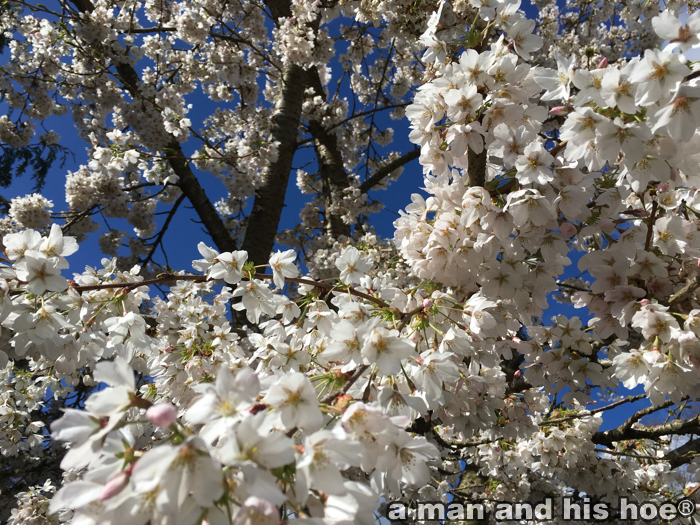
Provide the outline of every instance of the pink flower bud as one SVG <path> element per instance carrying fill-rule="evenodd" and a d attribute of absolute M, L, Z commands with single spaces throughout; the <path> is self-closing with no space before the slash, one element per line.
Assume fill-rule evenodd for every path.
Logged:
<path fill-rule="evenodd" d="M 646 305 L 650 304 L 650 301 L 647 299 L 642 299 L 640 302 L 640 303 L 642 306 L 646 306 Z"/>
<path fill-rule="evenodd" d="M 606 68 L 608 65 L 608 60 L 607 58 L 603 58 L 597 65 L 597 69 L 599 69 Z"/>
<path fill-rule="evenodd" d="M 657 191 L 662 192 L 662 193 L 665 192 L 669 191 L 670 188 L 668 184 L 664 183 L 660 183 L 657 188 Z"/>
<path fill-rule="evenodd" d="M 268 405 L 260 403 L 256 403 L 249 408 L 248 411 L 249 412 L 254 415 L 261 411 L 267 409 Z"/>
<path fill-rule="evenodd" d="M 175 407 L 166 403 L 162 404 L 154 405 L 147 409 L 146 413 L 146 417 L 150 423 L 160 428 L 167 428 L 177 420 L 177 411 Z"/>
<path fill-rule="evenodd" d="M 570 108 L 566 106 L 556 106 L 549 111 L 549 114 L 557 116 L 562 116 L 566 115 L 570 112 Z"/>
<path fill-rule="evenodd" d="M 572 224 L 568 222 L 565 222 L 561 224 L 560 229 L 561 234 L 568 238 L 569 238 L 576 234 L 578 232 L 577 231 L 576 227 Z"/>
<path fill-rule="evenodd" d="M 136 463 L 131 463 L 124 471 L 120 472 L 111 478 L 105 485 L 99 496 L 99 501 L 104 501 L 113 497 L 119 493 L 126 486 L 128 482 L 135 464 Z"/>
<path fill-rule="evenodd" d="M 521 370 L 516 370 L 514 374 L 514 379 L 518 379 L 520 378 L 522 374 Z"/>
<path fill-rule="evenodd" d="M 429 298 L 427 298 L 423 300 L 423 306 L 426 310 L 427 309 L 433 306 L 433 300 Z"/>

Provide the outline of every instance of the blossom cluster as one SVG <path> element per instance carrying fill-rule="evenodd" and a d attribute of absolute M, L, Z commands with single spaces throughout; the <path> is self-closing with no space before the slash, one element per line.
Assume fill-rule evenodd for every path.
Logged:
<path fill-rule="evenodd" d="M 630 389 L 641 383 L 656 406 L 669 396 L 676 402 L 699 389 L 697 334 L 691 329 L 696 311 L 668 311 L 688 279 L 696 275 L 700 247 L 696 203 L 698 166 L 695 151 L 699 115 L 695 112 L 697 82 L 682 52 L 697 46 L 692 18 L 685 27 L 671 10 L 650 20 L 659 37 L 672 42 L 663 49 L 646 49 L 644 56 L 612 63 L 605 60 L 592 69 L 554 51 L 557 68 L 531 67 L 523 61 L 543 43 L 535 34 L 520 38 L 516 29 L 524 18 L 516 13 L 501 25 L 504 34 L 487 50 L 466 49 L 456 61 L 445 64 L 446 46 L 432 45 L 423 58 L 434 63 L 437 78 L 422 86 L 407 114 L 412 124 L 411 140 L 419 145 L 430 198 L 415 195 L 403 218 L 397 220 L 395 240 L 417 277 L 439 281 L 475 295 L 501 315 L 491 316 L 473 333 L 505 336 L 510 321 L 512 334 L 522 326 L 532 338 L 512 345 L 527 358 L 525 376 L 533 383 L 555 391 L 547 376 L 556 377 L 557 387 L 570 386 L 567 396 L 585 402 L 589 389 L 586 379 L 599 386 L 613 386 L 618 378 Z M 557 319 L 558 326 L 544 328 L 532 323 L 549 306 L 547 294 L 557 289 L 572 250 L 588 252 L 578 259 L 578 268 L 593 277 L 590 289 L 573 292 L 574 305 L 594 314 L 584 332 L 580 320 Z M 482 187 L 472 185 L 474 174 L 467 151 L 488 161 Z M 604 371 L 592 349 L 602 341 L 609 342 L 612 365 Z M 631 330 L 639 334 L 639 347 L 622 350 Z M 429 31 L 423 38 L 437 38 Z M 547 125 L 556 119 L 556 128 Z"/>
<path fill-rule="evenodd" d="M 57 100 L 69 101 L 78 128 L 89 144 L 89 162 L 67 176 L 65 226 L 50 222 L 52 202 L 37 194 L 13 200 L 2 226 L 5 255 L 0 271 L 0 465 L 23 490 L 1 495 L 11 525 L 43 523 L 108 524 L 372 524 L 386 501 L 449 501 L 539 501 L 546 495 L 588 495 L 616 505 L 620 496 L 658 503 L 699 493 L 689 475 L 700 471 L 697 449 L 698 415 L 690 414 L 700 394 L 700 196 L 699 192 L 700 84 L 687 52 L 700 46 L 700 23 L 678 3 L 628 2 L 592 13 L 592 4 L 558 6 L 541 2 L 538 22 L 527 17 L 517 0 L 309 2 L 170 2 L 118 3 L 102 0 L 43 19 L 3 11 L 2 26 L 16 32 L 2 84 L 9 105 L 30 120 L 0 120 L 0 139 L 21 148 L 32 122 L 66 110 Z M 268 186 L 270 171 L 290 158 L 290 144 L 268 139 L 296 107 L 292 149 L 313 143 L 319 173 L 298 170 L 297 187 L 309 196 L 298 225 L 277 236 L 286 247 L 261 262 L 238 244 L 263 227 L 246 220 L 246 200 Z M 385 108 L 407 117 L 423 170 L 425 195 L 415 194 L 395 222 L 394 242 L 381 239 L 367 227 L 365 215 L 381 208 L 362 187 L 403 156 L 382 150 L 395 134 L 373 122 Z M 192 272 L 154 269 L 158 206 L 172 203 L 166 224 L 186 196 L 204 221 L 218 220 L 225 238 L 199 244 Z M 135 234 L 113 229 L 99 240 L 108 258 L 67 280 L 68 261 L 87 234 L 97 229 L 95 214 L 127 221 Z M 354 22 L 336 31 L 348 41 L 340 57 L 353 99 L 331 93 L 333 43 L 328 28 L 343 15 Z M 220 105 L 197 131 L 187 96 L 199 89 Z M 206 196 L 191 167 L 209 172 L 223 183 L 227 196 L 199 211 Z M 602 430 L 603 417 L 618 406 L 644 398 L 648 404 L 616 429 Z M 555 291 L 582 312 L 543 320 Z M 640 419 L 668 408 L 668 420 L 655 426 Z M 283 84 L 290 70 L 305 86 Z M 575 265 L 586 278 L 568 276 Z M 182 147 L 197 140 L 193 155 Z M 628 395 L 641 384 L 645 394 Z"/>

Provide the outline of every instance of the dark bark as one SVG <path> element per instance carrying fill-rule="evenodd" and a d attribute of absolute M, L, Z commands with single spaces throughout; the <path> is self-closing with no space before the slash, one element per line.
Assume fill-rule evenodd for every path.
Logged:
<path fill-rule="evenodd" d="M 480 474 L 479 467 L 473 464 L 467 464 L 463 470 L 459 483 L 453 492 L 456 500 L 463 502 L 465 504 L 477 504 L 480 498 L 474 499 L 475 495 L 481 494 L 487 489 L 488 478 Z M 459 522 L 465 525 L 479 525 L 488 524 L 489 520 L 486 514 L 483 519 L 466 519 Z"/>
<path fill-rule="evenodd" d="M 671 469 L 677 468 L 694 460 L 697 454 L 700 454 L 700 438 L 688 442 L 674 450 L 668 453 L 663 458 L 670 463 Z"/>
<path fill-rule="evenodd" d="M 700 277 L 693 277 L 688 281 L 683 288 L 669 298 L 668 303 L 671 308 L 675 310 L 688 299 L 692 297 L 695 292 L 700 286 Z"/>
<path fill-rule="evenodd" d="M 285 200 L 287 187 L 293 159 L 298 143 L 298 133 L 307 74 L 302 67 L 289 63 L 284 66 L 281 81 L 281 89 L 273 116 L 273 126 L 269 140 L 279 142 L 277 160 L 262 171 L 260 184 L 257 189 L 244 240 L 241 248 L 248 252 L 248 259 L 258 265 L 267 264 L 273 246 Z"/>
<path fill-rule="evenodd" d="M 325 231 L 334 239 L 338 239 L 341 235 L 350 236 L 350 226 L 344 223 L 340 215 L 331 212 L 336 197 L 349 187 L 348 177 L 344 168 L 342 156 L 338 147 L 337 136 L 334 131 L 327 131 L 320 122 L 313 120 L 309 122 L 309 130 L 313 137 L 319 168 L 319 172 L 323 185 L 325 216 Z M 316 66 L 308 69 L 308 84 L 314 91 L 317 96 L 324 96 L 324 92 Z"/>
<path fill-rule="evenodd" d="M 592 437 L 592 443 L 613 447 L 615 442 L 638 439 L 646 439 L 657 440 L 663 436 L 674 435 L 679 435 L 700 434 L 700 416 L 695 417 L 687 420 L 676 420 L 663 424 L 650 427 L 636 428 L 632 428 L 632 424 L 627 423 L 636 416 L 634 416 L 620 427 L 612 430 L 596 432 Z M 645 415 L 659 409 L 659 407 L 651 407 L 638 412 Z M 672 401 L 669 406 L 673 404 Z"/>
<path fill-rule="evenodd" d="M 266 0 L 265 5 L 270 9 L 271 13 L 274 18 L 275 23 L 277 23 L 277 19 L 281 17 L 288 17 L 292 16 L 291 9 L 291 0 Z"/>
<path fill-rule="evenodd" d="M 420 156 L 420 148 L 414 148 L 414 149 L 404 154 L 380 169 L 368 179 L 360 185 L 360 192 L 365 193 L 381 182 L 395 170 Z"/>
<path fill-rule="evenodd" d="M 486 164 L 487 152 L 485 148 L 481 153 L 477 154 L 470 148 L 468 152 L 468 185 L 471 187 L 483 187 L 485 183 L 486 171 Z"/>
<path fill-rule="evenodd" d="M 174 141 L 168 146 L 177 154 L 169 160 L 169 164 L 179 178 L 177 185 L 188 198 L 217 248 L 221 252 L 228 252 L 236 250 L 236 242 L 231 236 L 229 231 L 191 169 L 188 162 L 184 156 L 179 143 Z"/>

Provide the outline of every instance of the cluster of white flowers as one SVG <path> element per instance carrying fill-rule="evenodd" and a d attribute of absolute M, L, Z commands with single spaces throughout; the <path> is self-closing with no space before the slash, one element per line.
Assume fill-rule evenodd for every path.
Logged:
<path fill-rule="evenodd" d="M 274 30 L 273 34 L 278 54 L 283 57 L 284 62 L 296 64 L 303 64 L 309 67 L 313 65 L 312 57 L 315 45 L 316 34 L 310 25 L 317 17 L 318 6 L 316 2 L 309 2 L 301 0 L 292 0 L 291 5 L 293 16 L 283 19 L 279 28 Z"/>
<path fill-rule="evenodd" d="M 0 116 L 0 142 L 1 142 L 15 148 L 25 146 L 29 143 L 34 133 L 34 126 L 30 123 L 24 125 L 19 128 L 5 115 Z"/>
<path fill-rule="evenodd" d="M 506 325 L 493 320 L 487 328 L 504 332 L 509 322 L 521 323 L 533 338 L 514 346 L 530 360 L 525 375 L 533 384 L 552 387 L 545 378 L 556 376 L 557 386 L 570 385 L 569 397 L 587 398 L 587 377 L 596 386 L 612 385 L 610 374 L 624 381 L 629 389 L 641 383 L 657 406 L 669 395 L 675 402 L 697 391 L 700 379 L 693 314 L 675 313 L 688 320 L 682 330 L 667 303 L 697 271 L 700 244 L 695 199 L 699 165 L 692 145 L 700 139 L 694 94 L 699 88 L 683 55 L 672 50 L 692 48 L 697 35 L 680 23 L 676 15 L 668 11 L 650 22 L 663 39 L 675 35 L 667 49 L 648 49 L 643 56 L 618 65 L 605 62 L 590 70 L 555 52 L 557 70 L 521 63 L 542 42 L 518 43 L 511 33 L 521 19 L 513 14 L 503 26 L 504 36 L 483 53 L 469 48 L 453 63 L 445 64 L 435 45 L 427 50 L 423 60 L 435 61 L 437 79 L 423 85 L 407 113 L 412 125 L 411 139 L 419 145 L 430 199 L 416 195 L 404 218 L 397 220 L 395 240 L 417 276 L 481 295 L 503 314 Z M 572 248 L 588 251 L 577 264 L 594 278 L 590 290 L 573 293 L 574 304 L 594 312 L 591 333 L 558 318 L 559 327 L 546 331 L 528 321 L 548 307 L 547 294 L 558 288 L 557 281 L 571 261 L 566 255 Z M 627 340 L 630 327 L 642 335 L 641 348 L 617 354 L 609 371 L 590 361 L 592 341 Z M 485 188 L 469 186 L 475 174 L 467 161 L 467 148 L 472 155 L 486 155 Z M 561 118 L 556 134 L 543 123 Z"/>
<path fill-rule="evenodd" d="M 8 520 L 8 525 L 40 524 L 44 525 L 58 525 L 60 522 L 58 516 L 49 514 L 49 509 L 50 499 L 56 491 L 56 488 L 49 479 L 41 486 L 32 486 L 29 491 L 18 493 L 16 497 L 18 503 L 17 507 L 12 509 L 11 514 Z"/>
<path fill-rule="evenodd" d="M 40 194 L 36 193 L 27 196 L 14 198 L 10 203 L 9 215 L 12 220 L 16 222 L 19 227 L 23 229 L 39 229 L 47 227 L 51 224 L 51 214 L 50 210 L 53 206 L 53 203 Z"/>
<path fill-rule="evenodd" d="M 48 274 L 78 247 L 55 226 L 48 238 L 30 230 L 4 238 L 16 270 L 5 269 L 6 287 L 21 293 L 6 294 L 3 325 L 13 333 L 13 359 L 28 355 L 32 363 L 56 361 L 42 382 L 56 385 L 61 378 L 75 385 L 108 385 L 87 398 L 84 410 L 69 409 L 51 427 L 53 440 L 70 444 L 60 465 L 69 473 L 65 486 L 51 499 L 48 515 L 84 523 L 140 523 L 177 517 L 193 523 L 203 515 L 211 523 L 229 523 L 229 516 L 279 516 L 279 506 L 300 508 L 325 522 L 371 520 L 380 498 L 411 498 L 430 490 L 431 476 L 445 477 L 447 485 L 461 474 L 458 461 L 441 458 L 438 446 L 459 447 L 476 438 L 473 447 L 499 427 L 498 439 L 488 439 L 478 449 L 478 463 L 497 486 L 498 499 L 531 496 L 529 478 L 537 473 L 559 493 L 574 482 L 589 492 L 608 486 L 612 495 L 640 491 L 638 464 L 615 470 L 618 458 L 599 457 L 592 440 L 603 418 L 590 416 L 581 406 L 568 413 L 572 424 L 559 423 L 560 413 L 550 413 L 548 396 L 535 386 L 516 396 L 507 393 L 508 383 L 498 358 L 511 355 L 510 347 L 499 342 L 498 318 L 508 313 L 479 294 L 470 295 L 457 321 L 453 316 L 456 295 L 433 291 L 431 297 L 386 286 L 375 296 L 370 263 L 356 248 L 348 248 L 336 262 L 344 282 L 361 282 L 361 287 L 337 291 L 331 302 L 337 312 L 317 296 L 321 283 L 298 278 L 293 251 L 275 253 L 270 260 L 271 275 L 265 278 L 246 262 L 246 252 L 219 253 L 200 243 L 203 259 L 192 263 L 205 276 L 182 276 L 165 300 L 155 299 L 155 333 L 151 332 L 138 308 L 148 296 L 135 268 L 128 274 L 115 273 L 114 261 L 104 260 L 104 270 L 87 269 L 62 296 L 51 292 L 66 290 L 65 278 Z M 533 342 L 558 339 L 583 352 L 587 343 L 579 320 L 533 333 Z M 262 333 L 235 334 L 226 316 L 226 303 L 235 296 Z M 30 516 L 47 514 L 45 489 L 41 498 L 17 494 L 20 504 L 12 516 L 16 523 L 29 523 Z M 274 281 L 278 289 L 295 281 L 306 295 L 297 302 L 271 291 L 265 282 Z M 612 473 L 604 482 L 591 474 L 583 486 L 577 466 L 595 464 L 596 472 Z M 600 374 L 594 375 L 577 366 L 582 379 L 571 378 L 572 391 L 588 378 L 602 385 Z M 216 278 L 236 287 L 212 295 Z M 45 296 L 40 306 L 29 300 L 24 291 Z M 415 421 L 424 421 L 434 431 L 424 434 Z M 373 311 L 399 312 L 383 318 L 372 316 Z M 21 346 L 28 336 L 39 351 Z M 43 272 L 28 273 L 43 260 Z M 154 383 L 135 382 L 150 375 Z M 538 356 L 557 355 L 554 349 Z"/>
<path fill-rule="evenodd" d="M 136 237 L 117 229 L 99 239 L 109 258 L 68 280 L 62 273 L 79 245 L 50 219 L 51 202 L 37 194 L 13 200 L 2 228 L 6 259 L 0 270 L 0 445 L 3 472 L 15 476 L 23 462 L 53 466 L 44 473 L 29 470 L 21 492 L 0 496 L 13 505 L 9 523 L 279 525 L 303 520 L 315 525 L 373 524 L 382 501 L 514 501 L 579 491 L 617 506 L 619 496 L 657 503 L 699 493 L 678 467 L 698 471 L 697 441 L 682 445 L 668 437 L 698 435 L 698 418 L 686 416 L 700 394 L 700 178 L 700 81 L 685 54 L 700 45 L 698 14 L 685 19 L 680 2 L 661 10 L 643 1 L 591 12 L 592 5 L 541 6 L 538 32 L 517 1 L 417 2 L 393 0 L 329 3 L 294 0 L 285 5 L 291 14 L 270 21 L 258 2 L 148 2 L 126 5 L 97 0 L 78 17 L 68 8 L 59 23 L 3 13 L 3 27 L 18 27 L 5 77 L 25 87 L 26 97 L 7 80 L 9 104 L 37 120 L 62 111 L 48 94 L 52 90 L 73 104 L 73 116 L 90 147 L 88 163 L 67 176 L 68 231 L 81 237 L 96 228 L 91 213 L 128 220 Z M 310 197 L 298 224 L 277 238 L 294 249 L 274 252 L 264 265 L 234 240 L 257 232 L 245 219 L 245 200 L 270 183 L 262 175 L 306 142 L 317 150 L 318 174 L 297 171 L 297 187 Z M 411 123 L 410 140 L 419 146 L 427 197 L 416 194 L 397 220 L 393 243 L 378 238 L 362 217 L 381 208 L 363 189 L 377 172 L 402 158 L 393 152 L 376 159 L 395 134 L 374 122 L 380 108 L 401 111 L 419 83 L 405 114 Z M 201 241 L 193 273 L 144 269 L 158 206 L 187 196 L 204 222 L 220 212 L 227 247 L 216 250 Z M 335 74 L 328 65 L 334 46 L 327 27 L 343 14 L 354 22 L 336 31 L 348 41 L 341 58 L 354 99 L 324 92 Z M 635 399 L 626 390 L 642 385 L 651 405 L 614 430 L 600 430 L 607 411 Z M 205 195 L 187 161 L 223 181 L 227 196 L 200 213 Z M 186 96 L 200 88 L 221 105 L 197 132 Z M 308 140 L 302 144 L 293 125 L 292 147 L 267 136 L 295 108 Z M 553 292 L 560 292 L 585 314 L 542 321 Z M 0 139 L 21 147 L 16 124 L 0 120 Z M 646 427 L 640 417 L 673 407 L 667 423 Z M 307 86 L 285 86 L 282 76 L 300 64 Z M 334 219 L 350 228 L 334 239 L 327 225 Z M 565 280 L 574 259 L 586 279 Z M 189 159 L 180 144 L 195 138 L 200 143 Z M 153 298 L 149 285 L 169 287 Z M 298 94 L 288 106 L 282 92 Z M 24 85 L 31 74 L 40 88 Z"/>

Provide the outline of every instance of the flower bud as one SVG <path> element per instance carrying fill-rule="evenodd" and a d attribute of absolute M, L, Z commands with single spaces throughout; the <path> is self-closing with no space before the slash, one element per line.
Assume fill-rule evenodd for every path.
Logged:
<path fill-rule="evenodd" d="M 146 417 L 150 423 L 160 428 L 167 428 L 177 420 L 177 411 L 175 407 L 166 403 L 151 406 L 146 412 Z"/>
<path fill-rule="evenodd" d="M 248 409 L 248 412 L 254 415 L 267 408 L 268 408 L 268 405 L 261 403 L 257 403 L 253 405 Z"/>
<path fill-rule="evenodd" d="M 334 369 L 331 374 L 334 380 L 341 380 L 342 378 L 343 382 L 349 378 L 349 374 L 341 371 L 340 369 Z"/>
<path fill-rule="evenodd" d="M 72 374 L 77 368 L 77 361 L 70 359 L 64 354 L 57 358 L 54 364 L 54 370 L 60 374 L 67 375 Z"/>
<path fill-rule="evenodd" d="M 561 224 L 560 229 L 561 234 L 568 238 L 569 238 L 576 234 L 578 232 L 577 231 L 576 227 L 572 224 L 568 222 L 565 222 Z"/>
<path fill-rule="evenodd" d="M 608 59 L 606 58 L 604 58 L 598 63 L 596 68 L 599 69 L 606 68 L 608 65 Z"/>
<path fill-rule="evenodd" d="M 354 398 L 348 394 L 342 394 L 335 399 L 334 406 L 338 409 L 343 411 L 349 407 Z"/>
<path fill-rule="evenodd" d="M 423 300 L 423 308 L 427 309 L 432 307 L 433 305 L 434 304 L 432 299 L 428 298 L 427 298 Z"/>
<path fill-rule="evenodd" d="M 641 306 L 645 306 L 651 303 L 650 302 L 648 299 L 642 299 L 640 302 Z"/>
<path fill-rule="evenodd" d="M 131 473 L 135 464 L 131 463 L 124 471 L 120 472 L 107 481 L 98 498 L 100 501 L 104 501 L 113 497 L 119 493 L 127 484 L 131 475 Z"/>
<path fill-rule="evenodd" d="M 566 106 L 556 106 L 549 111 L 549 114 L 557 116 L 562 116 L 566 115 L 570 112 L 570 108 Z"/>
<path fill-rule="evenodd" d="M 521 370 L 516 370 L 514 374 L 514 379 L 518 379 L 520 378 L 522 374 Z"/>
<path fill-rule="evenodd" d="M 670 188 L 668 184 L 664 183 L 660 183 L 657 187 L 657 191 L 662 193 L 665 192 L 669 191 Z"/>

